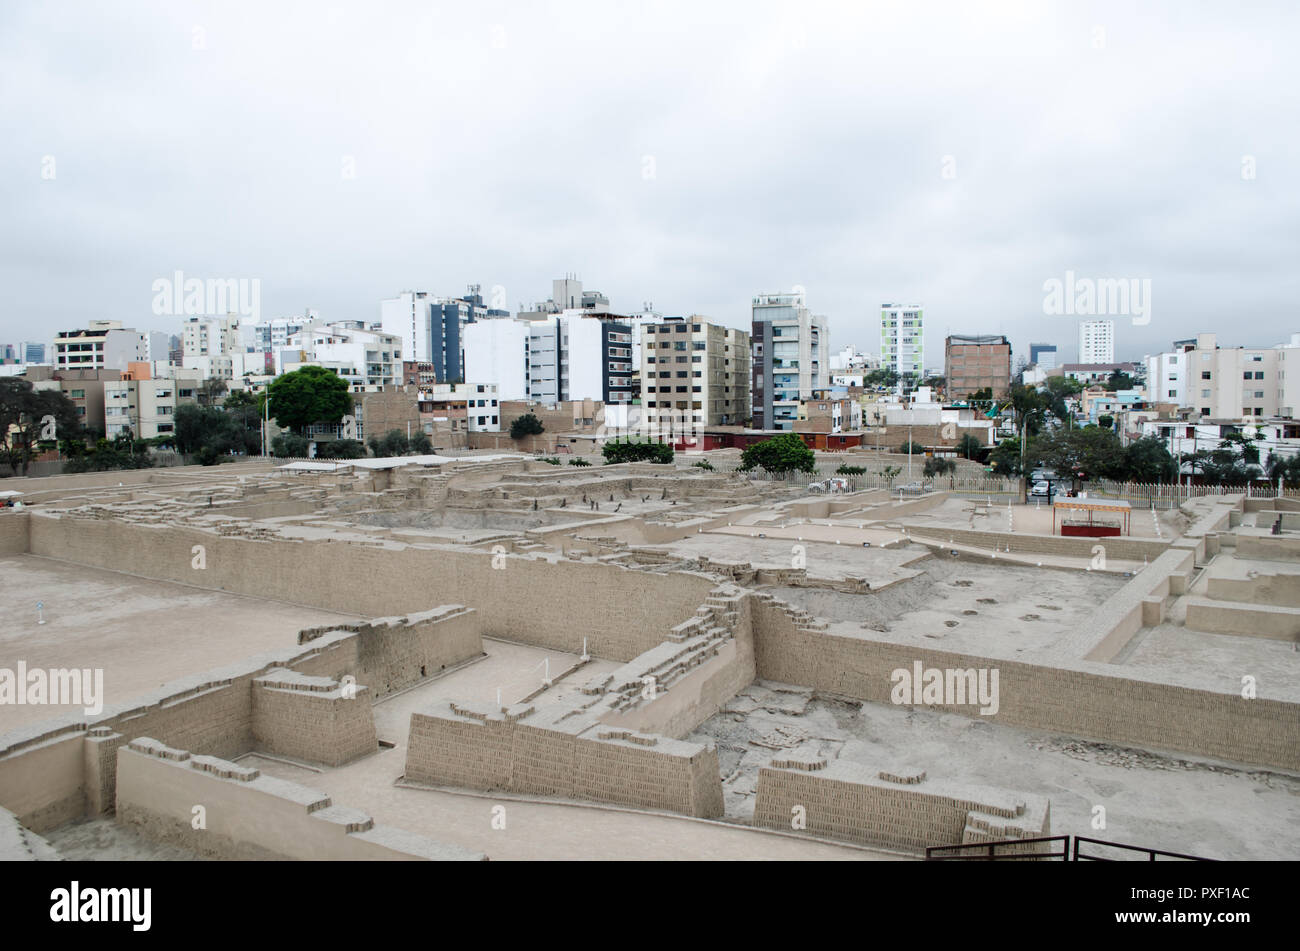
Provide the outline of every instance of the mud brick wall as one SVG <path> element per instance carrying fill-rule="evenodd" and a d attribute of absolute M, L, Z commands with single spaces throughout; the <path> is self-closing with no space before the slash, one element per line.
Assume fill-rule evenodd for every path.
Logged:
<path fill-rule="evenodd" d="M 326 657 L 311 672 L 336 678 L 349 673 L 370 688 L 372 697 L 381 697 L 409 686 L 450 667 L 483 653 L 478 613 L 459 605 L 444 605 L 435 609 L 397 618 L 381 618 L 367 624 L 349 625 L 342 629 L 353 633 L 352 643 L 335 657 L 340 667 L 327 673 L 319 668 L 327 662 Z M 299 643 L 309 644 L 322 634 L 341 628 L 325 627 L 299 632 Z"/>
<path fill-rule="evenodd" d="M 0 807 L 0 862 L 29 861 L 57 861 L 62 859 L 59 853 L 44 839 L 22 825 L 14 814 Z"/>
<path fill-rule="evenodd" d="M 591 655 L 625 662 L 660 642 L 663 632 L 692 614 L 714 585 L 712 579 L 688 574 L 658 575 L 601 563 L 566 562 L 558 566 L 543 560 L 508 555 L 504 568 L 494 569 L 492 552 L 372 545 L 339 541 L 260 540 L 222 536 L 196 529 L 41 515 L 31 520 L 31 552 L 53 558 L 256 597 L 289 600 L 323 609 L 379 617 L 422 611 L 441 604 L 464 604 L 479 611 L 482 634 L 578 653 L 586 636 Z M 193 545 L 204 545 L 206 569 L 191 568 Z"/>
<path fill-rule="evenodd" d="M 427 713 L 412 714 L 405 776 L 409 780 L 432 784 L 589 800 L 710 817 L 723 815 L 723 799 L 716 751 L 710 747 L 599 725 L 585 714 L 559 719 L 560 710 L 552 708 L 539 713 L 530 707 L 512 707 L 500 712 L 443 702 Z"/>
<path fill-rule="evenodd" d="M 149 838 L 188 849 L 208 857 L 224 859 L 365 860 L 483 860 L 485 855 L 389 827 L 376 826 L 372 818 L 359 810 L 335 805 L 326 794 L 291 782 L 280 780 L 217 758 L 198 756 L 143 738 L 118 750 L 117 818 Z M 193 829 L 194 807 L 202 805 L 205 828 Z"/>
<path fill-rule="evenodd" d="M 303 675 L 280 668 L 254 680 L 252 686 L 252 731 L 256 750 L 330 766 L 339 766 L 379 749 L 369 691 L 363 684 L 343 688 L 337 681 Z"/>
<path fill-rule="evenodd" d="M 29 514 L 25 511 L 15 511 L 11 509 L 0 509 L 0 556 L 26 553 L 29 549 Z"/>
<path fill-rule="evenodd" d="M 1083 538 L 957 529 L 908 524 L 908 533 L 919 538 L 946 541 L 950 539 L 956 544 L 1004 551 L 1009 541 L 1011 551 L 1071 556 L 1090 560 L 1093 556 L 1092 550 L 1095 545 L 1103 545 L 1107 559 L 1126 561 L 1153 561 L 1169 547 L 1170 541 L 1138 539 L 1126 536 L 1099 538 Z M 1131 518 L 1145 517 L 1139 510 Z"/>
<path fill-rule="evenodd" d="M 1116 675 L 1109 666 L 1080 660 L 1065 668 L 874 641 L 862 631 L 820 631 L 803 628 L 773 597 L 751 594 L 757 678 L 799 685 L 875 703 L 891 704 L 891 671 L 921 662 L 925 667 L 943 669 L 996 668 L 999 672 L 1000 711 L 987 718 L 1001 723 L 1153 749 L 1175 751 L 1294 770 L 1300 768 L 1300 704 L 1261 697 L 1253 699 L 1196 687 Z M 977 706 L 938 706 L 934 709 L 980 718 Z"/>
<path fill-rule="evenodd" d="M 254 734 L 253 680 L 280 666 L 293 669 L 296 673 L 336 679 L 358 671 L 358 634 L 340 629 L 317 635 L 305 646 L 275 650 L 222 670 L 198 675 L 149 694 L 129 708 L 111 707 L 91 722 L 72 714 L 0 736 L 0 806 L 12 810 L 24 824 L 40 832 L 87 813 L 95 816 L 113 808 L 118 748 L 139 737 L 149 736 L 202 755 L 232 758 L 255 749 L 260 742 Z M 336 730 L 302 755 L 305 741 L 288 726 L 277 724 L 277 701 L 291 719 L 301 713 L 292 698 L 262 696 L 258 729 L 275 752 L 319 762 L 319 749 L 327 749 L 329 758 L 377 748 L 367 686 L 358 678 L 356 710 L 338 706 L 339 715 L 320 714 L 310 728 L 316 731 Z M 403 636 L 436 637 L 441 612 L 435 610 L 411 627 L 391 618 L 382 625 L 385 636 L 400 640 Z M 464 625 L 472 625 L 473 614 L 455 609 L 445 616 L 455 633 L 450 642 L 468 643 Z"/>
<path fill-rule="evenodd" d="M 971 814 L 993 816 L 1011 838 L 1028 838 L 1049 834 L 1049 804 L 1040 797 L 1028 797 L 997 790 L 984 790 L 925 780 L 897 783 L 880 778 L 879 774 L 856 763 L 836 762 L 818 769 L 761 767 L 759 774 L 753 824 L 791 832 L 797 806 L 802 808 L 808 834 L 919 853 L 927 847 L 962 843 Z"/>

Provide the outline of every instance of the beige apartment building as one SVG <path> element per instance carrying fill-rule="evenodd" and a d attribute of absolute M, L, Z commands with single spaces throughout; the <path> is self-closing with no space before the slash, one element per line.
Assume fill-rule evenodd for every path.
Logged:
<path fill-rule="evenodd" d="M 715 324 L 702 316 L 670 318 L 643 326 L 643 358 L 641 372 L 643 424 L 649 432 L 685 432 L 713 426 L 742 425 L 750 414 L 750 335 L 744 331 Z"/>
<path fill-rule="evenodd" d="M 175 411 L 180 404 L 197 402 L 197 392 L 203 381 L 202 371 L 173 368 L 174 378 L 154 379 L 149 362 L 131 362 L 119 380 L 103 383 L 104 405 L 102 418 L 106 437 L 111 440 L 128 430 L 138 440 L 172 435 L 175 431 Z"/>
<path fill-rule="evenodd" d="M 1185 379 L 1183 403 L 1201 416 L 1213 419 L 1295 417 L 1300 404 L 1300 334 L 1292 335 L 1288 343 L 1266 348 L 1219 348 L 1213 332 L 1197 335 L 1195 348 L 1183 353 Z"/>
<path fill-rule="evenodd" d="M 982 335 L 974 336 L 950 335 L 945 340 L 945 367 L 946 391 L 951 399 L 960 399 L 971 393 L 990 388 L 994 397 L 1004 396 L 1009 388 L 1011 369 L 1011 347 L 1007 337 L 999 335 Z"/>

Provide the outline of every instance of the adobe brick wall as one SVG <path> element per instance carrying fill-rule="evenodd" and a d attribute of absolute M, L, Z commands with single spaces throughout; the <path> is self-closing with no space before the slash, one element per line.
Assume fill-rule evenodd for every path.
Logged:
<path fill-rule="evenodd" d="M 366 813 L 333 804 L 328 795 L 295 783 L 269 777 L 218 758 L 191 755 L 188 751 L 174 749 L 143 737 L 120 749 L 116 803 L 118 820 L 154 840 L 181 846 L 211 858 L 232 859 L 351 860 L 485 860 L 485 855 L 393 828 L 378 826 Z M 204 829 L 193 828 L 194 806 L 203 806 Z"/>
<path fill-rule="evenodd" d="M 882 777 L 889 774 L 846 761 L 813 761 L 797 763 L 777 758 L 773 765 L 759 770 L 753 824 L 790 832 L 800 806 L 808 834 L 918 853 L 929 847 L 980 840 L 980 833 L 994 831 L 1001 838 L 1031 838 L 1050 835 L 1050 806 L 1045 798 L 1006 791 L 930 780 L 921 773 L 895 777 L 907 781 L 895 782 Z"/>
<path fill-rule="evenodd" d="M 252 686 L 252 727 L 255 749 L 329 766 L 339 766 L 377 750 L 378 746 L 369 691 L 364 685 L 355 684 L 344 687 L 332 679 L 307 676 L 282 668 L 277 668 L 254 680 Z"/>
<path fill-rule="evenodd" d="M 0 509 L 0 556 L 26 553 L 29 549 L 29 514 L 26 510 Z"/>
<path fill-rule="evenodd" d="M 326 633 L 344 630 L 355 636 L 337 644 L 339 650 L 293 665 L 302 673 L 338 678 L 350 674 L 366 686 L 375 699 L 405 688 L 439 672 L 483 653 L 480 614 L 461 605 L 442 605 L 437 608 L 400 617 L 379 618 L 367 623 L 309 629 L 299 632 L 299 644 L 311 644 Z"/>
<path fill-rule="evenodd" d="M 31 553 L 78 563 L 252 596 L 291 601 L 329 610 L 379 617 L 423 611 L 440 604 L 464 604 L 479 611 L 482 634 L 569 652 L 581 652 L 585 636 L 591 655 L 625 662 L 658 643 L 667 629 L 692 613 L 713 586 L 711 579 L 687 574 L 657 575 L 602 563 L 567 562 L 560 568 L 542 559 L 508 556 L 503 569 L 493 569 L 491 552 L 408 547 L 398 544 L 379 546 L 339 541 L 258 540 L 223 536 L 195 529 L 134 524 L 107 519 L 77 519 L 40 514 L 31 523 Z M 206 569 L 191 568 L 194 545 L 204 545 Z"/>
<path fill-rule="evenodd" d="M 138 737 L 149 736 L 198 754 L 234 758 L 267 743 L 266 750 L 315 762 L 344 761 L 377 748 L 369 692 L 362 678 L 358 645 L 368 639 L 375 670 L 395 671 L 389 683 L 399 683 L 411 655 L 400 643 L 406 640 L 420 641 L 423 650 L 480 651 L 482 645 L 472 628 L 474 613 L 456 605 L 418 614 L 413 624 L 402 618 L 387 618 L 375 623 L 346 626 L 324 633 L 314 629 L 307 644 L 268 652 L 227 668 L 196 675 L 136 699 L 133 706 L 116 705 L 90 722 L 74 713 L 0 735 L 0 805 L 16 813 L 24 824 L 40 832 L 84 814 L 97 815 L 110 810 L 114 801 L 118 749 Z M 337 680 L 348 674 L 354 678 L 357 700 L 330 700 L 325 709 L 313 710 L 313 698 L 297 698 L 263 688 L 256 718 L 254 708 L 254 681 L 279 668 L 290 668 L 298 675 Z"/>
<path fill-rule="evenodd" d="M 426 712 L 412 714 L 405 777 L 415 782 L 589 800 L 710 817 L 722 816 L 723 802 L 717 755 L 713 748 L 602 725 L 587 714 L 564 716 L 568 709 L 517 706 L 498 710 L 445 702 Z"/>
<path fill-rule="evenodd" d="M 1261 697 L 1253 699 L 1155 679 L 1137 679 L 1137 672 L 1111 673 L 1108 666 L 1079 660 L 1064 668 L 876 641 L 865 632 L 812 630 L 800 626 L 782 604 L 769 595 L 752 594 L 757 677 L 802 686 L 876 703 L 891 703 L 891 671 L 921 662 L 925 667 L 942 669 L 997 668 L 999 673 L 1000 710 L 988 719 L 1007 724 L 1160 750 L 1170 750 L 1292 770 L 1300 769 L 1300 704 Z M 935 705 L 935 709 L 979 718 L 977 707 Z"/>
<path fill-rule="evenodd" d="M 1028 552 L 1070 556 L 1091 559 L 1093 546 L 1103 545 L 1107 559 L 1128 561 L 1154 560 L 1170 546 L 1168 541 L 1136 539 L 1129 537 L 1086 538 L 1053 536 L 1019 533 L 993 532 L 963 529 L 952 529 L 908 524 L 908 533 L 917 537 L 945 541 L 951 539 L 954 543 L 980 548 L 1005 550 L 1009 541 L 1011 552 Z"/>

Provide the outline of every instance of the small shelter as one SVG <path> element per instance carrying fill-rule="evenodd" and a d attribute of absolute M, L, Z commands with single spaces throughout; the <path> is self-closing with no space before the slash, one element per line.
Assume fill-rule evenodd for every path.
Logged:
<path fill-rule="evenodd" d="M 1130 535 L 1131 506 L 1127 501 L 1077 498 L 1058 498 L 1053 505 L 1053 534 L 1056 534 L 1057 515 L 1060 515 L 1060 535 L 1065 536 L 1083 536 L 1092 537 Z"/>

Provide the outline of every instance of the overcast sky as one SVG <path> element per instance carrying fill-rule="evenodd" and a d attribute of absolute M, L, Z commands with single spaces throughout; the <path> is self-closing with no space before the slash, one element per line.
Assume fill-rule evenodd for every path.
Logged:
<path fill-rule="evenodd" d="M 1300 4 L 1125 3 L 635 3 L 25 2 L 0 4 L 0 342 L 40 341 L 96 318 L 173 331 L 180 319 L 154 316 L 152 282 L 161 277 L 259 279 L 263 318 L 319 309 L 323 318 L 379 320 L 379 300 L 406 288 L 455 295 L 471 283 L 502 287 L 510 310 L 550 295 L 550 280 L 573 271 L 620 309 L 702 314 L 747 328 L 751 295 L 803 286 L 811 309 L 830 318 L 831 345 L 879 350 L 879 304 L 921 302 L 927 310 L 927 366 L 941 366 L 945 333 L 1007 333 L 1018 356 L 1032 340 L 1060 343 L 1064 360 L 1076 358 L 1076 317 L 1044 314 L 1044 281 L 1065 276 L 1150 280 L 1150 323 L 1117 319 L 1117 357 L 1131 359 L 1198 332 L 1217 331 L 1221 344 L 1271 346 L 1300 329 Z"/>

